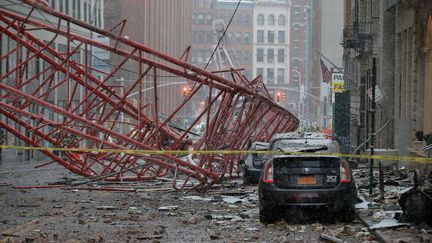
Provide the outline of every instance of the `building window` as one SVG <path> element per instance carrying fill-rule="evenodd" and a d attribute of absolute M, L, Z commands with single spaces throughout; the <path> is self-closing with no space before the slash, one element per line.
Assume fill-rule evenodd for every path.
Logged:
<path fill-rule="evenodd" d="M 250 15 L 245 15 L 244 20 L 244 24 L 245 26 L 249 26 L 251 23 L 251 19 Z"/>
<path fill-rule="evenodd" d="M 271 30 L 269 30 L 268 33 L 268 43 L 274 43 L 274 41 L 275 37 L 274 39 L 275 32 Z"/>
<path fill-rule="evenodd" d="M 256 71 L 256 75 L 259 76 L 259 75 L 263 76 L 263 68 L 257 68 Z"/>
<path fill-rule="evenodd" d="M 198 35 L 198 43 L 205 43 L 205 32 L 199 32 Z"/>
<path fill-rule="evenodd" d="M 283 15 L 279 15 L 278 20 L 278 25 L 280 26 L 284 26 L 285 24 L 285 16 Z"/>
<path fill-rule="evenodd" d="M 278 43 L 285 43 L 285 31 L 278 31 Z"/>
<path fill-rule="evenodd" d="M 269 84 L 273 84 L 274 82 L 274 69 L 272 68 L 267 68 L 267 81 Z"/>
<path fill-rule="evenodd" d="M 214 34 L 212 32 L 208 32 L 207 35 L 207 42 L 209 43 L 213 43 L 214 38 Z"/>
<path fill-rule="evenodd" d="M 293 61 L 293 69 L 297 71 L 299 71 L 300 67 L 300 61 L 296 59 Z"/>
<path fill-rule="evenodd" d="M 262 30 L 258 30 L 257 33 L 257 43 L 264 43 L 264 31 Z"/>
<path fill-rule="evenodd" d="M 244 42 L 246 43 L 250 43 L 251 41 L 251 34 L 249 33 L 244 33 L 243 38 L 244 38 Z"/>
<path fill-rule="evenodd" d="M 81 6 L 81 0 L 79 0 L 77 1 L 78 9 L 77 8 L 78 15 L 78 19 L 81 20 L 81 8 L 82 4 Z"/>
<path fill-rule="evenodd" d="M 197 5 L 194 5 L 198 8 L 204 8 L 204 1 L 202 0 L 196 0 L 195 4 Z"/>
<path fill-rule="evenodd" d="M 102 26 L 102 13 L 101 9 L 97 9 L 97 11 L 98 25 L 97 25 L 100 29 Z"/>
<path fill-rule="evenodd" d="M 211 14 L 207 14 L 207 23 L 208 25 L 212 25 L 213 21 L 213 15 Z"/>
<path fill-rule="evenodd" d="M 257 62 L 263 62 L 264 60 L 264 49 L 260 48 L 258 48 L 257 51 Z"/>
<path fill-rule="evenodd" d="M 275 23 L 275 19 L 274 15 L 269 15 L 268 18 L 268 24 L 269 26 L 273 26 Z"/>
<path fill-rule="evenodd" d="M 87 7 L 87 3 L 84 2 L 83 8 L 84 20 L 86 22 L 88 22 Z"/>
<path fill-rule="evenodd" d="M 267 62 L 269 63 L 273 63 L 274 61 L 274 49 L 269 48 L 268 50 L 267 48 Z"/>
<path fill-rule="evenodd" d="M 244 54 L 243 58 L 244 56 L 244 63 L 250 63 L 251 61 L 251 53 L 249 51 L 245 51 Z"/>
<path fill-rule="evenodd" d="M 76 1 L 72 1 L 72 16 L 75 17 L 77 16 L 77 12 L 76 9 L 77 5 L 76 7 Z"/>
<path fill-rule="evenodd" d="M 298 50 L 300 46 L 300 41 L 295 40 L 293 44 L 293 46 L 294 50 Z"/>
<path fill-rule="evenodd" d="M 293 72 L 293 82 L 299 82 L 299 73 L 297 72 Z"/>
<path fill-rule="evenodd" d="M 294 7 L 293 10 L 294 19 L 299 20 L 300 16 L 300 14 L 301 8 L 299 7 Z"/>
<path fill-rule="evenodd" d="M 278 68 L 277 71 L 277 83 L 279 84 L 283 84 L 284 82 L 284 69 L 282 68 Z"/>
<path fill-rule="evenodd" d="M 264 15 L 263 14 L 259 14 L 257 17 L 257 25 L 264 25 Z"/>
<path fill-rule="evenodd" d="M 242 20 L 243 16 L 244 15 L 238 14 L 234 17 L 233 21 L 236 25 L 240 25 L 242 24 Z"/>
<path fill-rule="evenodd" d="M 206 8 L 212 8 L 212 0 L 206 0 L 205 5 Z"/>
<path fill-rule="evenodd" d="M 235 42 L 239 42 L 239 44 L 242 40 L 242 35 L 239 31 L 238 33 L 235 33 Z"/>
<path fill-rule="evenodd" d="M 197 20 L 197 24 L 204 24 L 204 15 L 200 13 L 199 15 L 198 13 Z"/>
<path fill-rule="evenodd" d="M 295 40 L 299 40 L 300 38 L 300 29 L 299 27 L 295 27 L 293 33 L 294 37 L 292 38 Z"/>
<path fill-rule="evenodd" d="M 285 52 L 284 49 L 278 49 L 278 54 L 277 54 L 278 56 L 277 57 L 278 63 L 284 63 Z"/>
<path fill-rule="evenodd" d="M 197 59 L 196 59 L 198 63 L 203 63 L 204 61 L 204 57 L 203 57 L 204 55 L 204 51 L 202 50 L 198 50 L 197 53 Z"/>

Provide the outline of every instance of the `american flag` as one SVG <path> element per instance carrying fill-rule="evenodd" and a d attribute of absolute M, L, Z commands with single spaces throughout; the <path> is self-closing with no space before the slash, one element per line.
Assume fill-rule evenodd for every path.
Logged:
<path fill-rule="evenodd" d="M 331 78 L 331 74 L 329 70 L 321 58 L 320 61 L 322 72 L 323 82 L 328 83 L 330 82 Z"/>

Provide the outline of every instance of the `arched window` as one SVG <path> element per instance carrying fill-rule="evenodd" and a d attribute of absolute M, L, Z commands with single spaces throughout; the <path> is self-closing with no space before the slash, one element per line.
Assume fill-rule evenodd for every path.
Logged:
<path fill-rule="evenodd" d="M 275 19 L 274 15 L 269 15 L 268 18 L 268 24 L 269 26 L 273 26 L 275 23 Z"/>
<path fill-rule="evenodd" d="M 278 20 L 278 25 L 280 26 L 284 26 L 285 24 L 285 16 L 283 15 L 279 15 Z"/>
<path fill-rule="evenodd" d="M 257 25 L 264 25 L 264 15 L 263 14 L 259 14 L 257 17 Z"/>

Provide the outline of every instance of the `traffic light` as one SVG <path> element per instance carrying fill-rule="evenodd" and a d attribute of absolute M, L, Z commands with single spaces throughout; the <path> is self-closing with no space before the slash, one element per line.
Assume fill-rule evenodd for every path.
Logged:
<path fill-rule="evenodd" d="M 192 88 L 187 86 L 186 86 L 182 88 L 182 93 L 184 97 L 189 96 L 191 92 Z"/>
<path fill-rule="evenodd" d="M 282 96 L 281 92 L 277 92 L 276 95 L 276 101 L 279 102 L 281 101 L 281 94 Z"/>
<path fill-rule="evenodd" d="M 281 93 L 280 98 L 280 100 L 283 101 L 281 102 L 286 101 L 286 93 L 284 92 L 279 92 Z"/>
<path fill-rule="evenodd" d="M 285 93 L 281 91 L 277 91 L 276 94 L 276 100 L 277 102 L 281 102 L 286 101 L 286 93 Z"/>

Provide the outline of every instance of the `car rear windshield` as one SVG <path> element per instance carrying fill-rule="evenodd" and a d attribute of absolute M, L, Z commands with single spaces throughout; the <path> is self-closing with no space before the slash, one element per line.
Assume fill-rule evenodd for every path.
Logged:
<path fill-rule="evenodd" d="M 287 158 L 279 158 L 274 161 L 275 166 L 276 168 L 280 167 L 287 168 L 338 168 L 339 166 L 339 158 L 329 157 L 289 157 Z"/>
<path fill-rule="evenodd" d="M 274 150 L 276 150 L 288 152 L 338 152 L 336 147 L 331 144 L 332 143 L 327 141 L 316 139 L 281 139 L 283 140 L 278 140 L 274 142 L 273 146 L 272 146 Z"/>

